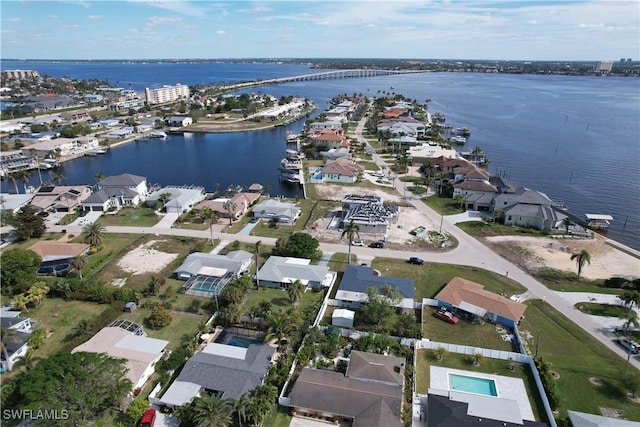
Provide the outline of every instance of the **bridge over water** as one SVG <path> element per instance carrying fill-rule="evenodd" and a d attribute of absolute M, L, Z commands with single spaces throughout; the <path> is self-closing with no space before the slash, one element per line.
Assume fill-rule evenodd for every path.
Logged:
<path fill-rule="evenodd" d="M 351 69 L 349 70 L 338 70 L 313 73 L 295 76 L 238 83 L 221 87 L 221 89 L 226 91 L 258 86 L 304 81 L 351 78 L 363 78 L 381 76 L 407 74 L 424 73 L 431 72 L 428 70 L 392 70 L 370 69 Z"/>

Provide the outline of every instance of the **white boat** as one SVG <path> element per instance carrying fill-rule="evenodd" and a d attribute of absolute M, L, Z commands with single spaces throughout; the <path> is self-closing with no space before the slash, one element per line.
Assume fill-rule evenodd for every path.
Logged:
<path fill-rule="evenodd" d="M 38 169 L 42 170 L 46 170 L 51 169 L 54 167 L 51 163 L 47 163 L 46 162 L 42 163 L 39 163 L 38 165 Z"/>
<path fill-rule="evenodd" d="M 167 137 L 167 135 L 165 132 L 161 131 L 154 131 L 149 134 L 149 137 L 152 138 L 163 139 Z"/>
<path fill-rule="evenodd" d="M 287 133 L 286 137 L 286 141 L 289 143 L 295 143 L 297 142 L 300 135 L 295 133 Z"/>
<path fill-rule="evenodd" d="M 465 137 L 459 136 L 452 136 L 449 140 L 453 143 L 460 145 L 464 145 L 467 141 Z"/>
<path fill-rule="evenodd" d="M 97 154 L 105 154 L 107 151 L 107 149 L 103 148 L 96 148 L 98 149 L 94 149 L 93 152 Z"/>

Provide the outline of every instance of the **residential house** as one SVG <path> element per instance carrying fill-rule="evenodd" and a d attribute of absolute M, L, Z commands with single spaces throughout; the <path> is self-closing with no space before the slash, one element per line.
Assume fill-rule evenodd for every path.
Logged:
<path fill-rule="evenodd" d="M 307 142 L 313 142 L 317 145 L 326 145 L 329 149 L 334 148 L 349 148 L 349 140 L 344 136 L 344 132 L 342 128 L 337 129 L 335 128 L 323 128 L 312 131 L 307 134 Z"/>
<path fill-rule="evenodd" d="M 81 110 L 77 110 L 67 111 L 60 113 L 60 116 L 66 121 L 76 123 L 81 122 L 85 122 L 91 119 L 89 112 L 86 108 Z"/>
<path fill-rule="evenodd" d="M 231 279 L 235 279 L 247 272 L 252 262 L 252 254 L 245 251 L 233 251 L 225 255 L 197 252 L 189 254 L 185 260 L 175 271 L 177 278 L 181 280 L 187 280 L 197 275 L 205 276 L 218 277 L 226 275 L 230 275 Z"/>
<path fill-rule="evenodd" d="M 247 189 L 249 193 L 256 193 L 261 195 L 263 193 L 264 189 L 264 188 L 261 184 L 257 183 L 253 183 Z"/>
<path fill-rule="evenodd" d="M 315 265 L 311 265 L 309 259 L 296 258 L 290 257 L 270 256 L 257 273 L 257 277 L 258 285 L 267 287 L 283 289 L 288 289 L 292 282 L 299 281 L 307 288 L 330 288 L 336 280 L 337 274 L 331 271 L 325 266 Z"/>
<path fill-rule="evenodd" d="M 87 254 L 90 248 L 90 245 L 83 243 L 73 243 L 54 241 L 39 241 L 28 248 L 30 250 L 39 255 L 42 260 L 42 267 L 57 265 L 70 262 L 75 257 Z"/>
<path fill-rule="evenodd" d="M 366 292 L 368 288 L 374 288 L 379 291 L 385 284 L 396 289 L 401 294 L 401 300 L 393 304 L 394 306 L 402 309 L 403 313 L 411 313 L 414 308 L 414 291 L 415 285 L 413 280 L 401 278 L 381 276 L 374 274 L 373 268 L 366 266 L 348 265 L 345 270 L 334 299 L 342 307 L 358 309 L 364 304 L 368 303 L 368 296 Z"/>
<path fill-rule="evenodd" d="M 8 358 L 6 360 L 4 352 L 0 352 L 0 373 L 11 370 L 14 364 L 22 357 L 28 353 L 28 341 L 32 331 L 32 324 L 30 318 L 24 318 L 20 316 L 21 311 L 14 311 L 9 307 L 2 307 L 0 310 L 0 324 L 3 330 L 11 338 L 3 339 L 3 344 L 5 345 Z"/>
<path fill-rule="evenodd" d="M 382 197 L 374 196 L 350 194 L 345 196 L 342 200 L 344 217 L 343 218 L 343 224 L 347 224 L 353 221 L 354 224 L 358 225 L 360 233 L 377 233 L 386 234 L 390 225 L 396 222 L 399 214 L 399 207 L 395 205 L 384 205 Z"/>
<path fill-rule="evenodd" d="M 257 192 L 239 192 L 230 197 L 221 197 L 214 199 L 204 200 L 194 206 L 194 210 L 199 212 L 203 209 L 208 208 L 217 213 L 222 218 L 227 218 L 238 219 L 245 215 L 253 204 L 260 198 L 261 194 Z"/>
<path fill-rule="evenodd" d="M 519 187 L 512 191 L 500 194 L 495 197 L 491 206 L 491 214 L 500 213 L 506 225 L 513 225 L 534 228 L 540 230 L 550 230 L 562 228 L 564 221 L 567 216 L 558 205 L 549 198 L 546 194 L 523 187 Z"/>
<path fill-rule="evenodd" d="M 283 202 L 273 199 L 267 199 L 254 206 L 252 212 L 254 218 L 262 218 L 268 220 L 275 219 L 281 223 L 293 224 L 300 215 L 301 213 L 301 209 L 297 207 L 295 203 Z"/>
<path fill-rule="evenodd" d="M 345 375 L 339 372 L 304 367 L 294 383 L 288 400 L 295 417 L 320 417 L 331 422 L 345 421 L 354 427 L 399 427 L 403 425 L 401 421 L 404 380 L 405 358 L 356 351 L 352 350 Z"/>
<path fill-rule="evenodd" d="M 126 206 L 138 206 L 141 202 L 145 201 L 148 195 L 148 190 L 146 178 L 126 173 L 124 174 L 104 178 L 98 183 L 99 190 L 94 193 L 82 202 L 82 206 L 85 211 L 99 211 L 118 210 Z"/>
<path fill-rule="evenodd" d="M 31 205 L 43 211 L 68 212 L 72 212 L 91 196 L 92 192 L 91 187 L 86 185 L 78 185 L 76 186 L 41 186 L 31 200 Z"/>
<path fill-rule="evenodd" d="M 311 132 L 315 131 L 319 129 L 342 129 L 342 123 L 344 122 L 344 118 L 328 118 L 324 121 L 313 122 L 309 124 L 309 129 Z"/>
<path fill-rule="evenodd" d="M 128 126 L 124 127 L 122 127 L 111 131 L 105 136 L 110 139 L 115 139 L 126 138 L 134 134 L 134 127 Z"/>
<path fill-rule="evenodd" d="M 567 412 L 571 421 L 572 427 L 640 427 L 640 422 L 632 421 L 625 419 L 615 418 L 592 414 L 568 410 Z"/>
<path fill-rule="evenodd" d="M 22 154 L 29 156 L 36 156 L 41 158 L 50 157 L 54 152 L 56 157 L 78 156 L 100 147 L 98 139 L 91 136 L 84 136 L 86 137 L 68 138 L 59 137 L 57 138 L 49 138 L 24 147 L 21 150 Z"/>
<path fill-rule="evenodd" d="M 71 353 L 81 352 L 102 353 L 112 357 L 126 360 L 125 366 L 128 370 L 126 376 L 133 384 L 132 391 L 139 390 L 144 386 L 147 380 L 155 371 L 155 365 L 162 357 L 169 342 L 167 341 L 134 334 L 121 327 L 110 326 L 102 329 L 86 342 L 74 348 Z"/>
<path fill-rule="evenodd" d="M 167 194 L 168 198 L 164 203 L 163 207 L 167 213 L 176 213 L 181 214 L 190 210 L 198 203 L 204 199 L 205 195 L 204 187 L 177 187 L 167 186 L 153 192 L 147 197 L 146 202 L 149 205 L 153 205 L 160 200 L 162 196 Z"/>
<path fill-rule="evenodd" d="M 491 184 L 490 179 L 490 174 L 483 169 L 473 166 L 457 168 L 454 174 L 454 180 L 456 181 L 453 185 L 454 190 L 453 197 L 460 195 L 464 197 L 467 208 L 480 211 L 489 211 L 493 199 L 498 192 L 498 188 Z"/>
<path fill-rule="evenodd" d="M 0 193 L 0 215 L 4 215 L 10 213 L 14 214 L 20 211 L 22 207 L 29 204 L 33 198 L 35 194 L 20 194 Z"/>
<path fill-rule="evenodd" d="M 38 165 L 37 159 L 34 154 L 25 155 L 20 151 L 8 151 L 4 152 L 0 152 L 0 177 L 6 177 L 10 173 L 25 169 L 35 169 Z"/>
<path fill-rule="evenodd" d="M 507 327 L 512 327 L 520 321 L 527 307 L 526 305 L 513 301 L 505 296 L 497 294 L 484 290 L 484 286 L 472 281 L 458 277 L 454 277 L 434 298 L 442 306 L 446 307 L 454 312 L 462 311 L 479 317 L 493 323 L 499 323 Z"/>
<path fill-rule="evenodd" d="M 165 120 L 168 126 L 175 127 L 183 127 L 191 125 L 193 123 L 193 119 L 191 117 L 185 116 L 172 116 L 170 117 L 169 117 Z"/>
<path fill-rule="evenodd" d="M 334 149 L 330 149 L 327 151 L 322 151 L 321 150 L 320 155 L 328 160 L 336 160 L 342 158 L 351 158 L 351 154 L 348 148 L 342 147 L 343 148 Z"/>
<path fill-rule="evenodd" d="M 251 344 L 246 348 L 218 343 L 209 343 L 201 350 L 188 359 L 177 378 L 169 387 L 160 399 L 160 403 L 169 407 L 174 408 L 188 404 L 196 397 L 203 393 L 217 393 L 224 399 L 238 399 L 243 395 L 248 395 L 258 386 L 262 384 L 272 362 L 276 348 L 261 344 Z"/>
<path fill-rule="evenodd" d="M 355 183 L 362 172 L 366 169 L 350 159 L 344 157 L 334 160 L 328 161 L 322 169 L 322 180 L 326 182 Z"/>

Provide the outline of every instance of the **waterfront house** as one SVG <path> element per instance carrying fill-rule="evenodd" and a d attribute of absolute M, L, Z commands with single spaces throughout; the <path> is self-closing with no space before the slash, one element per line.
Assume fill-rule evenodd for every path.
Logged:
<path fill-rule="evenodd" d="M 315 265 L 311 265 L 309 259 L 296 258 L 290 257 L 270 256 L 257 273 L 257 277 L 258 285 L 273 288 L 284 289 L 288 289 L 291 284 L 296 281 L 300 281 L 306 288 L 330 288 L 336 280 L 337 274 L 331 271 L 325 266 Z"/>
<path fill-rule="evenodd" d="M 394 356 L 352 351 L 348 363 L 346 373 L 304 367 L 293 384 L 288 403 L 293 409 L 294 417 L 307 417 L 320 418 L 333 423 L 342 419 L 353 426 L 382 427 L 399 427 L 403 425 L 401 421 L 403 392 L 404 388 L 404 374 L 406 359 Z"/>
<path fill-rule="evenodd" d="M 107 177 L 100 181 L 98 185 L 99 189 L 82 202 L 83 211 L 97 211 L 102 212 L 110 210 L 118 210 L 126 206 L 138 206 L 141 202 L 146 200 L 148 193 L 146 178 L 126 173 L 120 175 Z"/>
<path fill-rule="evenodd" d="M 293 224 L 300 215 L 301 213 L 301 209 L 297 207 L 295 203 L 283 202 L 273 199 L 268 199 L 254 206 L 252 212 L 254 218 L 262 218 L 267 220 L 276 219 L 277 221 L 282 223 Z"/>
<path fill-rule="evenodd" d="M 368 303 L 367 289 L 372 287 L 379 290 L 386 284 L 396 289 L 401 295 L 401 300 L 393 304 L 396 307 L 402 309 L 403 313 L 412 313 L 414 306 L 414 281 L 409 279 L 382 276 L 374 274 L 373 268 L 362 265 L 348 265 L 345 270 L 334 299 L 340 307 L 348 308 L 357 310 L 364 304 Z"/>
<path fill-rule="evenodd" d="M 91 196 L 92 192 L 91 187 L 86 185 L 77 185 L 75 186 L 40 186 L 31 201 L 31 205 L 43 211 L 67 212 L 71 212 L 82 204 L 85 200 Z"/>
<path fill-rule="evenodd" d="M 191 117 L 185 116 L 172 116 L 165 119 L 165 121 L 168 126 L 175 127 L 183 127 L 191 125 L 193 123 L 193 119 Z"/>
<path fill-rule="evenodd" d="M 174 408 L 189 404 L 196 397 L 203 393 L 216 393 L 224 399 L 238 400 L 242 395 L 248 395 L 258 386 L 262 384 L 272 362 L 276 348 L 262 344 L 255 340 L 250 340 L 254 342 L 245 347 L 218 343 L 210 343 L 187 360 L 175 381 L 169 387 L 158 402 L 170 408 Z"/>
<path fill-rule="evenodd" d="M 74 123 L 84 122 L 88 121 L 91 117 L 90 118 L 89 110 L 85 109 L 80 109 L 82 110 L 78 110 L 66 111 L 59 114 L 65 121 Z"/>
<path fill-rule="evenodd" d="M 457 153 L 454 149 L 446 148 L 436 144 L 428 143 L 421 143 L 423 144 L 410 147 L 407 153 L 411 159 L 411 163 L 413 166 L 420 167 L 430 163 L 435 166 L 440 162 L 446 159 L 456 159 Z"/>
<path fill-rule="evenodd" d="M 344 132 L 342 128 L 322 128 L 309 132 L 307 135 L 307 142 L 312 142 L 319 146 L 324 145 L 330 149 L 333 148 L 337 149 L 342 147 L 347 148 L 349 147 L 348 139 L 344 136 Z"/>
<path fill-rule="evenodd" d="M 134 128 L 129 126 L 125 127 L 123 127 L 110 131 L 106 136 L 107 138 L 112 139 L 116 139 L 125 138 L 130 136 L 134 134 Z"/>
<path fill-rule="evenodd" d="M 463 312 L 472 314 L 492 323 L 498 323 L 511 328 L 520 321 L 527 307 L 526 305 L 511 300 L 505 296 L 497 294 L 484 290 L 484 286 L 472 281 L 458 277 L 455 277 L 433 298 L 438 301 L 438 305 L 446 308 L 455 312 Z"/>
<path fill-rule="evenodd" d="M 533 228 L 540 230 L 552 230 L 561 228 L 567 215 L 563 213 L 561 208 L 544 193 L 523 187 L 519 187 L 512 191 L 499 194 L 494 197 L 491 207 L 491 214 L 500 213 L 506 225 L 512 225 Z"/>
<path fill-rule="evenodd" d="M 48 139 L 25 146 L 21 150 L 22 154 L 28 156 L 36 156 L 42 158 L 49 157 L 53 152 L 58 157 L 79 156 L 89 151 L 99 148 L 99 142 L 97 138 L 90 136 L 73 138 L 65 138 L 61 137 Z"/>
<path fill-rule="evenodd" d="M 230 216 L 234 220 L 238 219 L 247 213 L 252 205 L 260 198 L 261 194 L 257 192 L 239 192 L 230 197 L 221 197 L 214 199 L 204 200 L 194 206 L 194 210 L 199 212 L 203 209 L 208 208 L 217 213 L 222 218 L 229 218 Z"/>
<path fill-rule="evenodd" d="M 7 174 L 14 172 L 27 169 L 35 169 L 38 165 L 35 155 L 30 153 L 25 154 L 20 151 L 8 151 L 6 152 L 0 152 L 0 176 L 5 178 Z"/>
<path fill-rule="evenodd" d="M 124 359 L 127 370 L 126 376 L 133 384 L 132 391 L 140 390 L 144 385 L 149 377 L 155 372 L 155 365 L 162 357 L 169 341 L 157 339 L 135 334 L 124 328 L 115 326 L 109 326 L 100 330 L 86 342 L 74 348 L 71 353 L 81 352 L 102 353 L 114 358 Z"/>
<path fill-rule="evenodd" d="M 3 215 L 10 213 L 14 214 L 20 211 L 22 207 L 30 203 L 34 196 L 34 194 L 22 194 L 0 193 L 0 214 Z"/>
<path fill-rule="evenodd" d="M 322 169 L 322 180 L 325 182 L 355 183 L 362 172 L 364 172 L 365 168 L 359 165 L 351 159 L 343 157 L 335 160 L 328 161 Z"/>
<path fill-rule="evenodd" d="M 167 195 L 168 199 L 164 203 L 163 207 L 167 213 L 176 213 L 181 214 L 190 210 L 198 203 L 204 199 L 205 195 L 204 187 L 176 187 L 168 186 L 151 193 L 146 200 L 146 204 L 154 206 L 156 202 L 160 202 L 161 196 Z"/>

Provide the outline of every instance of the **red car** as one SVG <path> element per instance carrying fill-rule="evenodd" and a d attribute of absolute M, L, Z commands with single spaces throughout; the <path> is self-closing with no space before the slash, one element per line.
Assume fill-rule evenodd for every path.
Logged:
<path fill-rule="evenodd" d="M 434 313 L 434 316 L 438 318 L 439 319 L 452 324 L 456 324 L 459 320 L 459 318 L 449 311 L 444 309 L 441 309 Z"/>
<path fill-rule="evenodd" d="M 143 414 L 138 424 L 138 427 L 153 427 L 155 422 L 156 416 L 156 410 L 152 409 L 147 409 Z"/>

